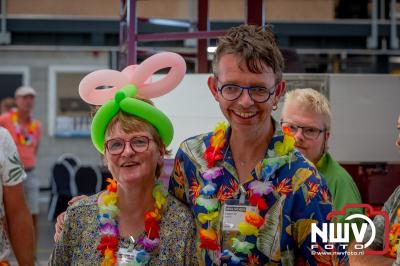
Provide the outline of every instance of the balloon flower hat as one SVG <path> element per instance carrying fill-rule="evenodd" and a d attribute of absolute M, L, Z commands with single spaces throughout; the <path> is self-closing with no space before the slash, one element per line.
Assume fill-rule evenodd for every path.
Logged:
<path fill-rule="evenodd" d="M 152 105 L 139 99 L 138 97 L 149 99 L 158 97 L 168 93 L 178 85 L 183 78 L 186 71 L 186 65 L 184 59 L 177 54 L 169 52 L 164 52 L 153 55 L 138 65 L 130 65 L 120 72 L 115 70 L 98 70 L 91 73 L 84 77 L 79 85 L 79 93 L 82 99 L 90 104 L 101 106 L 94 116 L 91 127 L 91 138 L 94 145 L 99 152 L 104 154 L 104 146 L 105 134 L 108 124 L 117 113 L 121 110 L 126 113 L 140 118 L 148 122 L 155 127 L 166 147 L 171 143 L 173 136 L 173 127 L 169 118 L 162 112 Z M 150 81 L 151 76 L 159 70 L 167 67 L 171 68 L 167 75 L 160 80 L 153 82 Z M 100 87 L 106 88 L 104 89 L 96 89 Z"/>

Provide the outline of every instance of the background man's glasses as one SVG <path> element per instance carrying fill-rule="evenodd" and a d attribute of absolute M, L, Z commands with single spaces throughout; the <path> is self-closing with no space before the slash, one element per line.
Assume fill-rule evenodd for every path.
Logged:
<path fill-rule="evenodd" d="M 132 150 L 138 153 L 143 152 L 148 150 L 149 144 L 149 143 L 151 139 L 146 136 L 136 136 L 127 141 L 123 139 L 119 138 L 111 139 L 106 141 L 105 144 L 106 148 L 110 154 L 115 155 L 119 155 L 124 151 L 126 143 L 129 142 L 130 146 Z"/>
<path fill-rule="evenodd" d="M 323 132 L 327 131 L 327 129 L 321 129 L 313 127 L 301 126 L 295 125 L 291 123 L 287 122 L 281 121 L 281 128 L 286 127 L 294 134 L 292 135 L 296 134 L 299 129 L 301 129 L 301 132 L 304 137 L 304 138 L 308 139 L 313 140 L 317 139 L 319 135 Z"/>
<path fill-rule="evenodd" d="M 270 97 L 274 94 L 275 90 L 275 84 L 272 88 L 268 88 L 261 86 L 242 86 L 234 84 L 226 84 L 221 87 L 217 88 L 218 90 L 221 94 L 224 99 L 228 101 L 232 101 L 236 100 L 242 95 L 243 91 L 243 90 L 247 90 L 251 99 L 255 102 L 259 103 L 263 103 L 268 101 Z"/>

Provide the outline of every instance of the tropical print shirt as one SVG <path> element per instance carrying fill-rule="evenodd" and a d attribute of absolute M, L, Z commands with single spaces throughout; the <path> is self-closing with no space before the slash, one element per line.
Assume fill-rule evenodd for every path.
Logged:
<path fill-rule="evenodd" d="M 236 199 L 240 197 L 238 191 L 241 184 L 249 195 L 249 186 L 255 179 L 264 182 L 273 188 L 270 194 L 263 195 L 268 207 L 260 215 L 264 217 L 265 221 L 257 237 L 253 236 L 246 236 L 246 241 L 254 244 L 254 248 L 247 254 L 236 253 L 234 255 L 240 258 L 240 263 L 234 262 L 231 258 L 221 257 L 221 250 L 201 249 L 198 244 L 198 256 L 200 265 L 323 265 L 338 265 L 346 263 L 348 259 L 346 255 L 336 255 L 324 254 L 322 244 L 316 243 L 318 247 L 313 249 L 317 251 L 323 251 L 317 254 L 311 250 L 311 223 L 317 223 L 319 228 L 322 223 L 327 222 L 326 216 L 332 209 L 330 194 L 325 182 L 321 178 L 314 166 L 308 161 L 296 150 L 286 155 L 281 154 L 284 137 L 281 129 L 277 128 L 265 154 L 265 159 L 257 164 L 246 181 L 240 184 L 230 146 L 226 143 L 222 151 L 223 159 L 217 162 L 215 166 L 222 167 L 223 171 L 222 177 L 214 181 L 217 191 L 214 196 L 221 204 L 228 199 Z M 199 230 L 212 228 L 216 231 L 221 244 L 220 216 L 202 224 L 201 217 L 208 211 L 197 203 L 197 198 L 202 197 L 202 192 L 206 182 L 203 176 L 208 167 L 207 161 L 203 158 L 214 132 L 210 133 L 199 135 L 188 139 L 181 144 L 176 156 L 172 175 L 169 187 L 170 193 L 189 205 L 195 217 L 197 232 L 196 239 L 199 244 L 200 239 Z M 225 137 L 228 144 L 231 131 L 229 127 Z"/>
<path fill-rule="evenodd" d="M 5 211 L 3 201 L 3 186 L 13 186 L 18 184 L 22 182 L 26 178 L 26 174 L 23 168 L 20 160 L 18 155 L 16 146 L 11 136 L 5 128 L 0 127 L 0 193 L 0 261 L 6 259 L 10 252 L 10 246 L 5 228 L 4 229 L 5 221 Z"/>

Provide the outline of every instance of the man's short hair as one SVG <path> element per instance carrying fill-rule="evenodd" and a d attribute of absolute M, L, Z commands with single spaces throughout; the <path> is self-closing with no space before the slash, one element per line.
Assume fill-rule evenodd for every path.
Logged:
<path fill-rule="evenodd" d="M 329 102 L 325 96 L 319 92 L 313 89 L 309 88 L 303 89 L 296 89 L 289 91 L 285 94 L 283 108 L 282 113 L 284 113 L 286 106 L 290 103 L 295 103 L 299 105 L 303 110 L 311 112 L 322 115 L 324 119 L 325 126 L 328 131 L 331 129 L 331 110 Z"/>
<path fill-rule="evenodd" d="M 225 36 L 218 39 L 218 46 L 214 55 L 213 64 L 213 72 L 215 76 L 218 76 L 218 64 L 221 57 L 226 54 L 233 54 L 238 55 L 241 59 L 239 65 L 244 61 L 250 72 L 257 73 L 261 73 L 266 69 L 262 63 L 268 66 L 274 71 L 276 84 L 277 83 L 282 80 L 282 74 L 284 67 L 284 60 L 276 42 L 274 35 L 270 27 L 268 26 L 264 28 L 259 26 L 251 25 L 242 25 L 230 29 Z"/>

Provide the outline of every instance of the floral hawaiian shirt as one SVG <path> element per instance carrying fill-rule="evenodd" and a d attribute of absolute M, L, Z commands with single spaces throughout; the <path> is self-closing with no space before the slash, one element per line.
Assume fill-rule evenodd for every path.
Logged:
<path fill-rule="evenodd" d="M 5 212 L 3 200 L 3 186 L 14 186 L 21 183 L 22 181 L 26 179 L 26 174 L 23 169 L 22 164 L 18 155 L 16 146 L 11 136 L 8 131 L 4 128 L 0 127 L 0 261 L 7 258 L 10 253 L 10 245 L 5 227 Z"/>
<path fill-rule="evenodd" d="M 228 199 L 239 199 L 239 186 L 245 188 L 248 199 L 251 183 L 257 180 L 263 182 L 271 188 L 270 193 L 263 195 L 267 208 L 259 214 L 264 218 L 264 223 L 260 230 L 258 236 L 246 236 L 245 240 L 255 246 L 246 254 L 236 252 L 233 256 L 240 259 L 233 262 L 232 257 L 222 256 L 221 249 L 215 250 L 198 248 L 198 255 L 201 265 L 299 265 L 338 265 L 346 263 L 348 259 L 346 255 L 317 254 L 311 250 L 311 223 L 317 223 L 319 228 L 322 223 L 327 222 L 326 216 L 332 210 L 331 197 L 325 182 L 318 173 L 315 167 L 296 150 L 286 154 L 282 153 L 284 136 L 281 129 L 276 129 L 263 160 L 257 164 L 245 182 L 240 183 L 230 147 L 226 144 L 222 149 L 223 159 L 215 164 L 223 170 L 222 178 L 215 179 L 216 192 L 212 197 L 218 199 L 219 207 Z M 221 244 L 220 216 L 205 223 L 203 218 L 207 211 L 199 202 L 198 198 L 203 196 L 204 188 L 207 183 L 203 175 L 208 168 L 207 162 L 204 158 L 205 150 L 210 146 L 210 142 L 213 132 L 200 135 L 188 139 L 181 144 L 175 159 L 174 168 L 170 182 L 169 189 L 171 193 L 184 202 L 189 205 L 196 219 L 197 234 L 196 239 L 199 244 L 200 238 L 199 230 L 211 228 L 215 230 Z M 229 143 L 230 128 L 228 128 L 226 136 L 226 143 Z M 322 245 L 318 245 L 318 251 L 323 251 Z M 340 246 L 336 246 L 338 251 Z"/>

